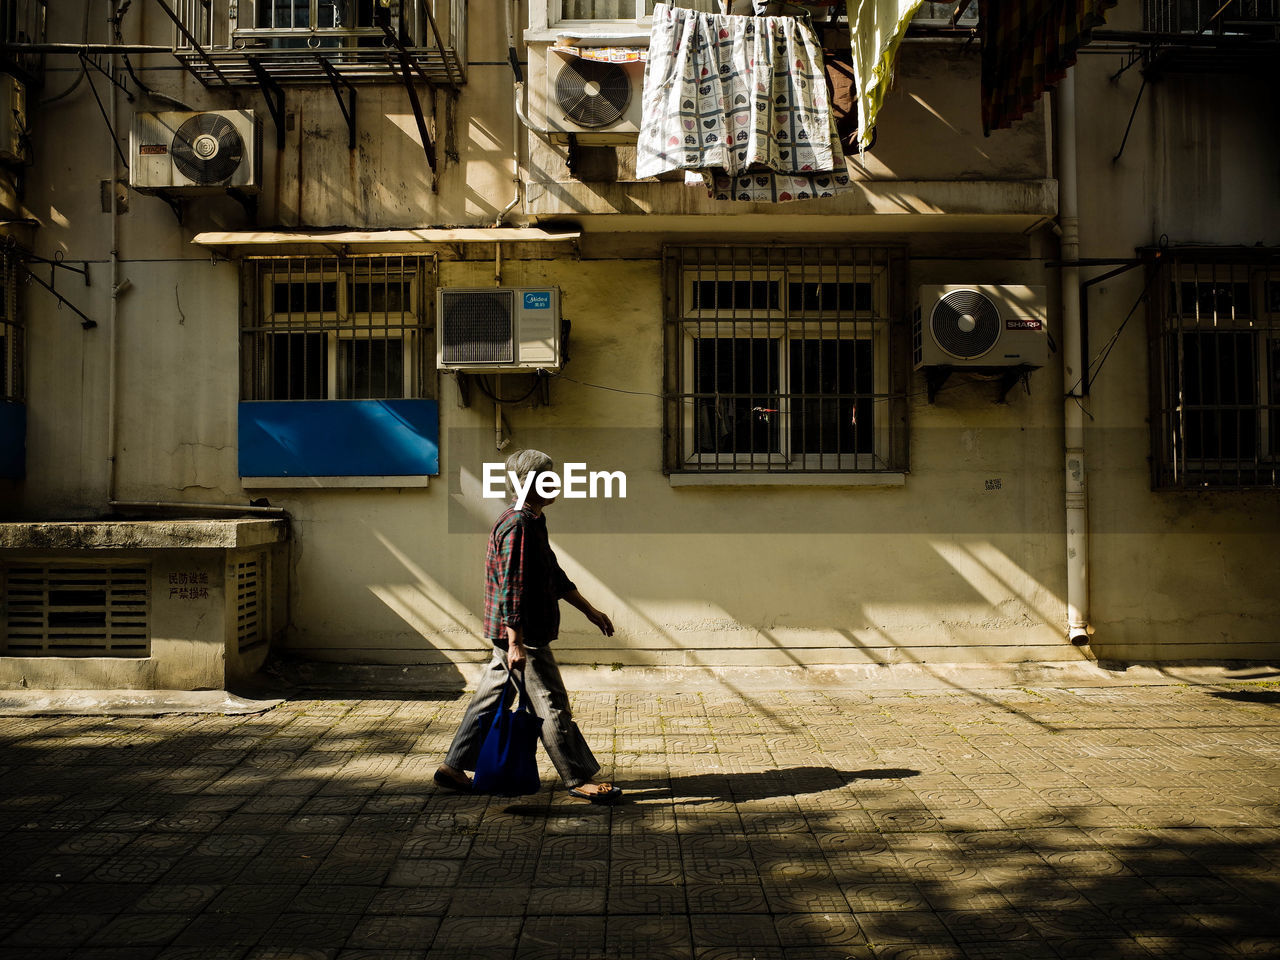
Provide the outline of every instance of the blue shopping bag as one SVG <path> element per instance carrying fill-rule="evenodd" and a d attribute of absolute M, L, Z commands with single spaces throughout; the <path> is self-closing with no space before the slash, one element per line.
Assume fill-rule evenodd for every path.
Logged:
<path fill-rule="evenodd" d="M 474 792 L 516 796 L 535 793 L 541 788 L 536 756 L 537 745 L 543 720 L 533 712 L 519 671 L 509 671 L 507 682 L 504 686 L 500 703 L 481 748 L 474 775 Z M 514 709 L 509 708 L 510 701 L 517 692 L 519 696 Z"/>

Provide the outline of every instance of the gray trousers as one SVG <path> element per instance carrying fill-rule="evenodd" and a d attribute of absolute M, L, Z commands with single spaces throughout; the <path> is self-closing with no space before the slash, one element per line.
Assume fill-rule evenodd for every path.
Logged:
<path fill-rule="evenodd" d="M 558 666 L 548 646 L 527 647 L 523 678 L 533 711 L 542 719 L 541 740 L 555 768 L 567 786 L 573 788 L 589 781 L 598 773 L 600 767 L 572 717 L 568 698 Z M 481 747 L 498 708 L 507 679 L 506 651 L 495 647 L 494 655 L 481 676 L 445 760 L 448 766 L 461 771 L 474 770 Z"/>

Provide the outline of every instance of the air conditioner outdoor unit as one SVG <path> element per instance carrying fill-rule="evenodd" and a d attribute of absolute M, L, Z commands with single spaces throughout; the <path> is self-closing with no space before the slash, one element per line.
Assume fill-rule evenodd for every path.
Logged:
<path fill-rule="evenodd" d="M 586 59 L 557 51 L 555 47 L 548 47 L 546 64 L 545 115 L 546 127 L 554 132 L 575 135 L 579 142 L 590 144 L 613 144 L 634 142 L 640 126 L 644 63 L 639 61 L 625 62 L 608 62 Z"/>
<path fill-rule="evenodd" d="M 1046 288 L 1041 286 L 974 284 L 970 285 L 928 285 L 920 287 L 914 326 L 914 364 L 916 369 L 934 366 L 973 367 L 1044 366 L 1048 358 Z"/>
<path fill-rule="evenodd" d="M 0 160 L 21 163 L 28 161 L 30 157 L 27 135 L 26 89 L 22 83 L 11 75 L 3 74 L 0 78 Z"/>
<path fill-rule="evenodd" d="M 558 288 L 508 288 L 440 288 L 437 292 L 437 314 L 439 329 L 437 364 L 440 369 L 462 372 L 497 372 L 512 370 L 558 369 L 561 363 L 561 329 Z"/>
<path fill-rule="evenodd" d="M 230 188 L 255 192 L 260 186 L 262 129 L 252 110 L 220 110 L 198 112 L 140 112 L 136 114 L 131 139 L 130 185 L 136 189 L 151 192 L 214 193 Z"/>

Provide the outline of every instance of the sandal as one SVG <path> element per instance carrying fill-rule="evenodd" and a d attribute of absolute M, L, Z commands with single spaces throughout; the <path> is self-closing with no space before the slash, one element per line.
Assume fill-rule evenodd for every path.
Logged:
<path fill-rule="evenodd" d="M 597 786 L 609 788 L 590 792 L 586 792 L 576 788 L 569 788 L 567 791 L 570 796 L 599 804 L 610 804 L 619 802 L 624 792 L 618 787 L 606 782 Z"/>
<path fill-rule="evenodd" d="M 450 791 L 468 793 L 473 791 L 474 787 L 473 782 L 468 778 L 458 779 L 441 769 L 437 769 L 434 774 L 433 779 L 438 786 Z"/>

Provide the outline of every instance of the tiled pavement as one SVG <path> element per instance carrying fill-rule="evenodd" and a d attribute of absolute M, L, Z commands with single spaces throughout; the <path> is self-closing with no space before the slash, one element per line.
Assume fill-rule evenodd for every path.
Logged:
<path fill-rule="evenodd" d="M 255 716 L 0 718 L 0 958 L 240 959 L 274 958 L 556 960 L 825 960 L 829 958 L 1280 958 L 1280 689 L 1258 686 L 1150 686 L 923 693 L 840 690 L 731 694 L 587 694 L 575 698 L 580 723 L 629 798 L 614 810 L 567 799 L 546 769 L 541 794 L 516 800 L 442 795 L 430 779 L 465 704 L 460 698 L 316 696 Z"/>

